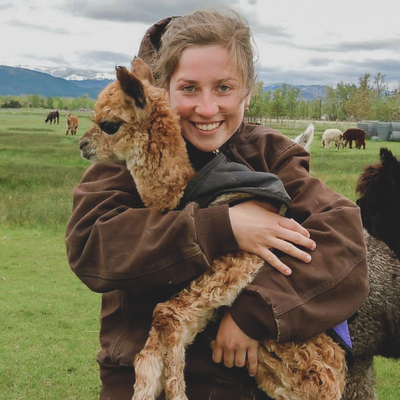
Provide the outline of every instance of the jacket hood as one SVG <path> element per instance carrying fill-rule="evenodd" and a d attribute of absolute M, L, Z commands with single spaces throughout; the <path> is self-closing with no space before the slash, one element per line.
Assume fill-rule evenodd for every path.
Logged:
<path fill-rule="evenodd" d="M 138 54 L 138 56 L 146 62 L 146 64 L 150 66 L 153 65 L 157 58 L 157 54 L 160 48 L 161 42 L 161 38 L 165 31 L 167 26 L 173 18 L 179 18 L 176 16 L 171 16 L 173 17 L 166 18 L 158 22 L 149 28 L 146 32 L 141 42 Z"/>

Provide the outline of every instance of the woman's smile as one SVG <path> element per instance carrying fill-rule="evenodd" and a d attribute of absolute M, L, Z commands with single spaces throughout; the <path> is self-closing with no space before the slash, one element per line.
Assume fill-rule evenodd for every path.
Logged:
<path fill-rule="evenodd" d="M 205 124 L 207 123 L 193 123 L 195 122 L 191 123 L 199 130 L 206 133 L 211 133 L 211 132 L 216 130 L 222 123 L 222 122 L 211 123 Z"/>

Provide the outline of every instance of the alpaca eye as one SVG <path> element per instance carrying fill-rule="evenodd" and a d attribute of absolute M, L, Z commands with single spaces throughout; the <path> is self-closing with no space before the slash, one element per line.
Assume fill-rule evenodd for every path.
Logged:
<path fill-rule="evenodd" d="M 121 123 L 116 123 L 105 121 L 106 122 L 102 122 L 100 125 L 101 130 L 110 135 L 113 135 L 119 130 Z"/>

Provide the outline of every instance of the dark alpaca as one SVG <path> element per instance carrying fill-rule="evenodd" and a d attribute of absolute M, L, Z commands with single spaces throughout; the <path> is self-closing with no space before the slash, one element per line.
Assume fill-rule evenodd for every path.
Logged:
<path fill-rule="evenodd" d="M 398 207 L 400 203 L 400 163 L 387 148 L 381 148 L 380 153 L 380 162 L 366 167 L 359 179 L 356 190 L 362 197 L 356 202 L 360 206 L 363 223 L 366 230 L 366 241 L 370 280 L 370 294 L 366 301 L 360 309 L 358 315 L 349 325 L 353 343 L 353 363 L 349 364 L 345 391 L 342 400 L 377 400 L 375 376 L 373 365 L 374 356 L 400 359 L 400 263 L 398 258 L 400 253 L 400 243 L 399 217 Z"/>
<path fill-rule="evenodd" d="M 348 324 L 353 344 L 353 361 L 348 363 L 348 370 L 346 378 L 346 386 L 342 400 L 377 400 L 375 371 L 373 365 L 374 356 L 379 356 L 396 359 L 400 359 L 400 263 L 384 242 L 377 239 L 366 232 L 367 257 L 370 277 L 370 293 L 366 301 L 359 310 L 358 316 Z"/>
<path fill-rule="evenodd" d="M 399 211 L 400 199 L 400 161 L 386 148 L 380 148 L 380 162 L 366 167 L 363 173 L 359 178 L 356 191 L 363 196 L 357 200 L 357 205 L 360 207 L 363 224 L 367 231 L 373 236 L 380 240 L 384 241 L 396 255 L 400 260 L 400 215 Z"/>
<path fill-rule="evenodd" d="M 348 128 L 350 129 L 346 129 L 346 130 L 343 134 L 344 147 L 346 147 L 348 143 L 349 144 L 349 148 L 352 149 L 352 144 L 353 140 L 355 141 L 357 149 L 361 149 L 361 145 L 365 151 L 366 144 L 365 139 L 366 135 L 364 130 L 357 128 Z"/>
<path fill-rule="evenodd" d="M 48 113 L 46 120 L 45 118 L 45 123 L 50 122 L 50 124 L 54 123 L 55 125 L 56 121 L 58 125 L 59 123 L 59 114 L 58 109 L 57 111 L 53 111 Z"/>

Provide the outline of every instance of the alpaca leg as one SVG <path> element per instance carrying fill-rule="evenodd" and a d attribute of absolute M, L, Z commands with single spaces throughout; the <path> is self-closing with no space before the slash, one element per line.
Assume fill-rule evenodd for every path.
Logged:
<path fill-rule="evenodd" d="M 164 375 L 164 383 L 166 398 L 170 400 L 186 400 L 184 375 L 185 359 L 185 349 L 194 339 L 197 334 L 204 329 L 207 323 L 215 317 L 216 309 L 222 306 L 230 306 L 240 292 L 252 279 L 255 273 L 265 263 L 259 257 L 242 253 L 237 253 L 236 257 L 222 257 L 215 262 L 212 269 L 193 282 L 190 286 L 179 293 L 170 300 L 156 307 L 153 324 L 158 326 L 160 345 L 163 349 L 168 349 L 163 353 Z"/>
<path fill-rule="evenodd" d="M 259 358 L 259 366 L 256 378 L 260 388 L 273 398 L 279 400 L 340 400 L 345 384 L 345 351 L 327 335 L 323 334 L 303 343 L 277 343 L 271 340 L 265 341 L 260 345 Z"/>
<path fill-rule="evenodd" d="M 162 360 L 162 349 L 159 344 L 158 336 L 158 332 L 152 327 L 147 341 L 143 349 L 135 358 L 135 377 L 134 394 L 131 400 L 154 400 L 161 392 L 163 388 L 162 379 L 162 371 L 163 367 Z"/>
<path fill-rule="evenodd" d="M 375 388 L 376 388 L 376 381 L 375 372 L 373 366 L 373 357 L 369 357 L 365 358 L 356 358 L 353 365 L 348 370 L 346 378 L 346 384 L 342 400 L 378 400 Z"/>
<path fill-rule="evenodd" d="M 171 341 L 171 347 L 167 343 L 163 343 L 164 352 L 163 357 L 164 370 L 163 375 L 165 391 L 165 396 L 167 400 L 187 400 L 186 393 L 185 395 L 186 388 L 184 376 L 185 360 L 185 346 L 182 340 L 182 336 L 184 336 L 177 332 L 175 334 L 168 338 L 168 342 Z"/>
<path fill-rule="evenodd" d="M 195 307 L 182 308 L 182 302 L 185 302 L 184 297 L 191 297 L 191 292 L 185 292 L 180 294 L 169 302 L 158 305 L 155 320 L 158 320 L 162 314 L 163 327 L 159 333 L 160 346 L 163 350 L 163 375 L 166 400 L 187 400 L 185 393 L 186 388 L 184 374 L 186 347 L 193 342 L 198 332 L 201 332 L 209 321 L 213 319 L 216 312 L 214 309 L 208 310 L 201 310 Z M 178 312 L 172 316 L 171 310 Z M 186 301 L 186 304 L 192 305 L 194 304 Z"/>
<path fill-rule="evenodd" d="M 255 274 L 265 262 L 257 256 L 239 252 L 234 256 L 222 257 L 214 262 L 212 269 L 191 283 L 189 288 L 185 289 L 166 302 L 157 305 L 154 314 L 151 333 L 153 341 L 146 344 L 139 354 L 139 361 L 143 355 L 144 363 L 137 363 L 136 370 L 139 379 L 135 387 L 135 393 L 134 400 L 154 399 L 156 386 L 153 382 L 146 385 L 147 374 L 152 374 L 151 382 L 155 381 L 156 370 L 163 369 L 167 399 L 176 400 L 186 399 L 185 394 L 184 372 L 185 360 L 185 348 L 214 316 L 214 310 L 224 305 L 230 306 L 242 289 L 251 281 Z M 161 349 L 161 356 L 158 352 L 154 358 L 153 349 Z M 136 395 L 136 389 L 141 396 Z M 158 358 L 162 356 L 162 363 Z M 153 363 L 157 368 L 151 367 Z M 148 397 L 142 397 L 143 393 Z M 149 357 L 150 361 L 145 360 Z"/>

